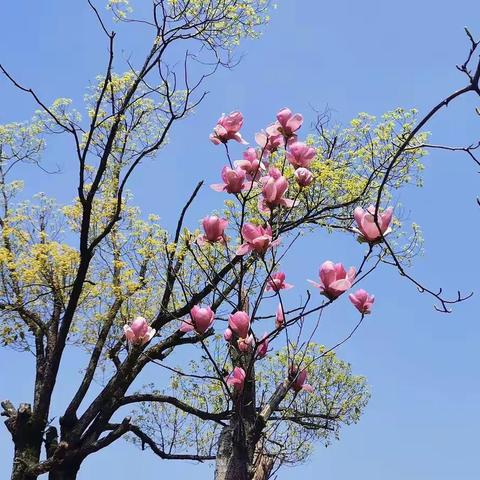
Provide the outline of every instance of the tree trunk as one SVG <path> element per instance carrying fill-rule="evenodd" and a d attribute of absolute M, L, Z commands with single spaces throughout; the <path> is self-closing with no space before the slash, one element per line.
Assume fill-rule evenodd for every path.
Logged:
<path fill-rule="evenodd" d="M 52 471 L 49 474 L 48 480 L 76 480 L 80 467 L 80 463 L 68 463 L 66 464 L 62 464 L 59 468 Z"/>
<path fill-rule="evenodd" d="M 35 445 L 24 444 L 20 446 L 15 445 L 15 449 L 12 469 L 11 480 L 36 480 L 37 476 L 35 475 L 30 475 L 26 472 L 31 465 L 35 465 L 38 461 L 39 456 L 37 453 L 37 449 Z"/>
<path fill-rule="evenodd" d="M 231 425 L 224 428 L 220 436 L 216 462 L 215 480 L 268 480 L 272 473 L 275 463 L 275 459 L 258 451 L 253 466 L 248 454 L 248 450 L 241 444 L 234 440 L 235 433 L 233 433 Z"/>
<path fill-rule="evenodd" d="M 28 474 L 28 470 L 39 462 L 42 442 L 42 426 L 35 422 L 32 416 L 31 406 L 25 403 L 21 404 L 17 411 L 9 401 L 5 401 L 1 403 L 4 410 L 3 415 L 7 416 L 5 423 L 8 429 L 11 434 L 14 445 L 14 456 L 12 469 L 11 480 L 35 480 L 37 475 Z"/>
<path fill-rule="evenodd" d="M 273 458 L 259 453 L 257 459 L 255 463 L 255 469 L 252 480 L 268 480 L 272 473 L 275 462 Z"/>
<path fill-rule="evenodd" d="M 216 459 L 215 480 L 251 480 L 253 476 L 253 469 L 254 454 L 256 445 L 249 441 L 249 434 L 254 425 L 256 414 L 255 371 L 253 353 L 246 354 L 232 349 L 231 354 L 233 365 L 242 367 L 248 375 L 244 382 L 242 393 L 233 393 L 236 397 L 234 404 L 234 413 L 228 426 L 224 427 L 220 436 Z M 239 308 L 248 313 L 249 309 L 249 304 L 242 288 L 242 296 Z"/>
<path fill-rule="evenodd" d="M 245 447 L 245 443 L 240 440 L 239 435 L 240 423 L 236 421 L 236 425 L 224 427 L 219 439 L 219 445 L 216 460 L 215 480 L 249 480 L 249 462 L 247 450 Z"/>

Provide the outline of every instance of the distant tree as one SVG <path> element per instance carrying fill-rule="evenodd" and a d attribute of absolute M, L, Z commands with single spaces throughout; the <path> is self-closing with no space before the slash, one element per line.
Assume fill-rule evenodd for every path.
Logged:
<path fill-rule="evenodd" d="M 395 265 L 420 288 L 436 296 L 442 310 L 465 297 L 449 301 L 409 276 L 406 267 L 418 248 L 419 232 L 415 225 L 409 237 L 391 208 L 384 208 L 396 189 L 420 178 L 421 158 L 428 146 L 423 126 L 440 107 L 467 91 L 478 92 L 479 69 L 472 73 L 465 67 L 471 86 L 451 96 L 419 123 L 414 111 L 394 110 L 378 121 L 363 113 L 346 128 L 332 127 L 326 115 L 319 115 L 313 131 L 302 143 L 297 137 L 304 118 L 284 108 L 277 115 L 277 121 L 256 136 L 257 148 L 247 148 L 241 160 L 232 160 L 231 142 L 245 143 L 240 133 L 244 117 L 238 111 L 221 117 L 209 139 L 225 151 L 227 164 L 221 174 L 222 182 L 212 186 L 224 202 L 215 214 L 205 214 L 201 230 L 189 231 L 184 224 L 190 205 L 201 194 L 201 180 L 181 210 L 175 232 L 166 232 L 156 215 L 143 216 L 126 189 L 130 178 L 141 162 L 158 154 L 176 122 L 189 114 L 204 98 L 199 85 L 221 65 L 231 66 L 231 51 L 241 37 L 257 36 L 257 28 L 266 22 L 268 2 L 261 0 L 154 0 L 151 19 L 133 18 L 126 0 L 111 0 L 109 6 L 118 21 L 152 29 L 153 43 L 140 66 L 121 74 L 114 71 L 115 37 L 94 5 L 89 3 L 110 43 L 107 70 L 85 97 L 86 119 L 64 98 L 47 107 L 34 90 L 23 86 L 1 65 L 0 69 L 16 87 L 31 95 L 40 108 L 31 122 L 0 125 L 0 194 L 2 235 L 0 250 L 0 335 L 3 345 L 33 354 L 36 372 L 32 403 L 1 402 L 14 446 L 12 480 L 32 480 L 47 472 L 51 480 L 75 479 L 84 459 L 124 437 L 164 459 L 216 461 L 216 480 L 267 479 L 283 465 L 300 463 L 308 457 L 316 440 L 327 443 L 337 436 L 341 425 L 357 422 L 369 398 L 365 378 L 353 375 L 349 365 L 336 357 L 334 350 L 350 339 L 372 308 L 374 298 L 361 288 L 348 296 L 359 315 L 358 323 L 333 346 L 320 346 L 314 339 L 325 310 L 384 262 Z M 306 291 L 300 304 L 287 301 L 290 285 L 279 265 L 301 236 L 321 230 L 358 235 L 359 266 L 350 269 L 326 260 L 321 266 L 317 287 L 324 297 Z M 78 166 L 78 185 L 71 204 L 61 206 L 42 193 L 28 201 L 17 200 L 23 182 L 15 178 L 17 164 L 40 166 L 45 136 L 52 133 L 70 136 Z M 65 351 L 81 348 L 88 354 L 80 383 L 64 412 L 52 412 L 51 404 Z M 180 70 L 166 60 L 172 46 L 185 45 L 185 52 L 198 42 L 197 60 L 209 65 L 204 56 L 214 56 L 214 68 L 193 82 L 189 78 L 190 52 Z M 147 378 L 146 366 L 157 366 L 165 375 Z M 145 387 L 137 391 L 133 385 L 144 379 Z"/>

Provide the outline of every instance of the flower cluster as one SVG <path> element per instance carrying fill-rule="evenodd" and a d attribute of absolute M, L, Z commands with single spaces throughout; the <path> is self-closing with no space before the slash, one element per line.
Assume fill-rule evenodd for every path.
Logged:
<path fill-rule="evenodd" d="M 266 222 L 260 225 L 258 220 L 250 221 L 242 214 L 240 225 L 231 226 L 233 237 L 239 240 L 235 249 L 229 250 L 230 238 L 226 234 L 230 221 L 217 215 L 207 215 L 200 221 L 204 232 L 197 236 L 195 242 L 198 248 L 224 248 L 228 255 L 234 251 L 237 259 L 250 254 L 263 259 L 268 252 L 280 245 L 275 223 L 270 219 L 279 212 L 288 212 L 296 208 L 296 198 L 288 197 L 290 182 L 297 182 L 296 191 L 302 193 L 305 189 L 315 187 L 315 175 L 311 167 L 318 153 L 314 147 L 298 139 L 298 133 L 303 123 L 303 116 L 284 107 L 277 113 L 276 121 L 254 136 L 258 147 L 248 147 L 243 153 L 242 159 L 231 162 L 228 154 L 229 164 L 222 168 L 221 175 L 222 183 L 210 185 L 213 190 L 235 196 L 244 206 L 247 200 L 258 197 L 258 213 Z M 260 340 L 252 329 L 252 320 L 247 312 L 239 309 L 229 315 L 228 324 L 223 336 L 229 347 L 235 349 L 239 355 L 253 355 L 257 360 L 265 357 L 269 350 L 269 341 L 281 330 L 290 325 L 286 316 L 293 312 L 285 312 L 279 292 L 293 288 L 292 284 L 286 282 L 285 271 L 269 272 L 262 289 L 281 299 L 275 314 L 275 327 L 270 334 L 265 333 Z M 391 207 L 381 212 L 371 205 L 365 210 L 361 207 L 354 208 L 353 217 L 356 226 L 350 230 L 357 234 L 359 241 L 368 243 L 371 248 L 390 233 L 393 211 Z M 331 303 L 356 284 L 357 272 L 353 266 L 347 269 L 342 264 L 327 260 L 320 265 L 318 282 L 311 282 Z M 209 137 L 214 145 L 224 144 L 228 150 L 227 144 L 232 140 L 247 145 L 240 132 L 244 122 L 242 113 L 236 111 L 221 116 Z M 180 321 L 179 334 L 193 333 L 200 336 L 209 336 L 213 331 L 215 313 L 212 306 L 194 305 L 187 317 Z M 133 345 L 144 345 L 154 337 L 155 331 L 143 317 L 137 317 L 131 324 L 124 327 L 126 339 Z M 314 389 L 306 383 L 307 369 L 291 365 L 288 375 L 289 388 L 296 394 L 302 391 L 310 392 Z M 371 313 L 375 297 L 364 290 L 360 289 L 347 297 L 362 316 Z M 224 381 L 237 396 L 243 392 L 248 373 L 237 364 Z M 282 166 L 278 162 L 278 149 L 284 149 L 285 154 Z"/>

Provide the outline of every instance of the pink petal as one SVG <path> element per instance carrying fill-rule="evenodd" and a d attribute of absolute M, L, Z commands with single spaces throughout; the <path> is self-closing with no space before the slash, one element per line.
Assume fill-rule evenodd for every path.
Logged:
<path fill-rule="evenodd" d="M 154 336 L 157 330 L 150 327 L 148 327 L 148 331 L 146 335 L 145 335 L 143 339 L 142 344 L 144 344 L 150 341 Z"/>
<path fill-rule="evenodd" d="M 284 107 L 286 108 L 281 109 L 277 114 L 277 119 L 279 123 L 283 126 L 285 126 L 287 122 L 290 118 L 292 115 L 292 111 L 288 108 Z"/>
<path fill-rule="evenodd" d="M 252 242 L 258 237 L 262 235 L 260 228 L 250 223 L 246 223 L 242 228 L 241 232 L 244 239 L 248 242 Z"/>
<path fill-rule="evenodd" d="M 379 229 L 375 223 L 373 215 L 368 214 L 363 217 L 361 227 L 362 232 L 368 241 L 372 241 L 377 239 L 380 237 L 380 233 Z M 378 218 L 379 222 L 380 224 L 380 218 Z"/>
<path fill-rule="evenodd" d="M 361 228 L 363 216 L 364 216 L 364 210 L 360 207 L 356 207 L 354 210 L 354 217 L 355 221 L 357 224 L 357 226 Z"/>
<path fill-rule="evenodd" d="M 314 392 L 314 388 L 310 385 L 309 384 L 305 384 L 302 386 L 302 390 L 303 390 L 309 393 L 313 393 Z"/>
<path fill-rule="evenodd" d="M 214 184 L 210 185 L 211 189 L 218 192 L 224 192 L 226 189 L 226 185 L 224 184 Z"/>
<path fill-rule="evenodd" d="M 248 142 L 243 139 L 240 133 L 235 133 L 233 137 L 234 140 L 241 144 L 248 145 Z"/>
<path fill-rule="evenodd" d="M 287 122 L 286 126 L 292 133 L 296 131 L 300 128 L 303 123 L 303 117 L 302 115 L 297 113 L 290 117 L 290 118 Z"/>
<path fill-rule="evenodd" d="M 253 250 L 252 246 L 248 243 L 244 243 L 236 250 L 235 254 L 238 256 L 242 256 L 246 254 L 251 252 Z"/>
<path fill-rule="evenodd" d="M 389 206 L 383 213 L 380 217 L 382 222 L 378 222 L 381 224 L 381 229 L 382 233 L 385 233 L 390 224 L 392 220 L 393 214 L 393 208 Z"/>
<path fill-rule="evenodd" d="M 325 287 L 327 287 L 336 280 L 336 272 L 335 265 L 330 261 L 325 261 L 321 266 L 319 274 L 320 279 L 322 283 Z"/>
<path fill-rule="evenodd" d="M 186 333 L 190 332 L 194 330 L 194 327 L 192 323 L 191 322 L 183 321 L 179 329 L 180 332 Z"/>
<path fill-rule="evenodd" d="M 124 328 L 124 333 L 127 340 L 127 341 L 132 342 L 135 340 L 135 335 L 131 329 L 130 326 L 126 325 L 124 325 L 123 330 Z"/>
<path fill-rule="evenodd" d="M 338 263 L 336 264 L 335 265 L 336 279 L 339 279 L 346 278 L 346 272 L 344 267 L 343 264 L 339 263 Z"/>
<path fill-rule="evenodd" d="M 334 282 L 328 286 L 328 290 L 337 293 L 338 295 L 342 293 L 351 288 L 351 282 L 345 279 L 341 279 Z"/>
<path fill-rule="evenodd" d="M 354 267 L 350 267 L 346 275 L 346 279 L 353 283 L 354 280 L 356 276 L 356 271 Z"/>

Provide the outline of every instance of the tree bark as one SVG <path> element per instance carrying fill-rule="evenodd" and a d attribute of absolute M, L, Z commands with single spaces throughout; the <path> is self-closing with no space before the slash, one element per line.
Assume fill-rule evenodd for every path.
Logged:
<path fill-rule="evenodd" d="M 220 435 L 216 461 L 216 465 L 215 480 L 250 480 L 252 477 L 254 454 L 256 445 L 249 441 L 250 437 L 250 432 L 254 425 L 255 421 L 255 393 L 254 368 L 252 367 L 249 373 L 249 377 L 245 380 L 244 389 L 237 397 L 235 403 L 235 412 L 230 421 L 229 425 L 225 427 Z"/>
<path fill-rule="evenodd" d="M 29 443 L 25 443 L 21 445 L 15 445 L 13 464 L 11 478 L 11 480 L 36 480 L 38 476 L 29 474 L 28 470 L 31 465 L 35 465 L 38 461 L 39 456 L 37 453 L 36 445 Z"/>
<path fill-rule="evenodd" d="M 230 425 L 224 428 L 219 439 L 219 446 L 216 461 L 215 480 L 249 480 L 249 474 L 248 470 L 249 462 L 247 450 L 244 441 L 241 441 L 241 435 L 239 430 L 242 429 L 241 420 L 237 420 L 234 425 Z"/>
<path fill-rule="evenodd" d="M 80 463 L 62 463 L 61 467 L 57 469 L 51 471 L 49 474 L 48 480 L 76 480 L 80 467 Z"/>
<path fill-rule="evenodd" d="M 12 469 L 11 480 L 35 480 L 38 476 L 29 474 L 28 469 L 38 463 L 40 456 L 42 440 L 42 434 L 43 428 L 35 420 L 33 416 L 30 404 L 24 403 L 19 406 L 17 411 L 9 401 L 4 401 L 2 404 L 3 410 L 2 414 L 8 418 L 4 423 L 11 434 L 14 445 L 14 456 Z"/>
<path fill-rule="evenodd" d="M 235 432 L 230 425 L 224 428 L 220 436 L 216 462 L 215 480 L 268 480 L 272 473 L 275 463 L 274 458 L 264 455 L 261 451 L 257 452 L 253 466 L 249 453 L 249 449 L 245 448 L 245 443 L 236 441 L 235 438 Z"/>
<path fill-rule="evenodd" d="M 270 477 L 275 463 L 274 459 L 268 456 L 264 455 L 260 453 L 255 464 L 255 471 L 253 475 L 253 480 L 268 480 Z"/>

